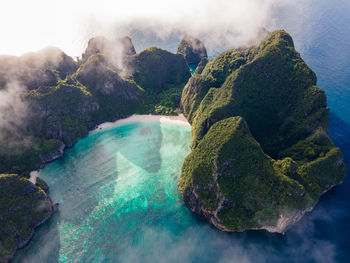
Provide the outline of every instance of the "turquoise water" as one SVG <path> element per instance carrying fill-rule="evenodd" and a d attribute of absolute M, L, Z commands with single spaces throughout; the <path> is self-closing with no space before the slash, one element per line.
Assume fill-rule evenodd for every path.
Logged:
<path fill-rule="evenodd" d="M 41 228 L 32 244 L 21 253 L 16 260 L 26 262 L 37 262 L 38 258 L 43 262 L 127 262 L 150 260 L 161 253 L 167 254 L 166 243 L 171 243 L 174 237 L 181 238 L 182 229 L 186 229 L 194 224 L 194 219 L 184 206 L 177 191 L 176 184 L 179 177 L 182 163 L 190 148 L 191 132 L 189 126 L 160 122 L 152 123 L 135 123 L 107 129 L 92 134 L 78 142 L 73 148 L 68 150 L 63 158 L 48 165 L 39 174 L 49 185 L 51 198 L 60 204 L 59 212 L 49 223 L 50 227 L 45 226 Z M 170 258 L 176 256 L 169 254 L 165 257 Z"/>
<path fill-rule="evenodd" d="M 191 74 L 194 74 L 196 69 L 198 65 L 199 64 L 189 64 L 189 67 Z"/>
<path fill-rule="evenodd" d="M 314 210 L 283 235 L 268 233 L 264 231 L 249 231 L 242 233 L 224 233 L 215 229 L 189 212 L 184 206 L 176 191 L 176 181 L 179 175 L 182 161 L 189 150 L 190 132 L 185 126 L 163 123 L 138 123 L 99 132 L 81 140 L 63 158 L 48 165 L 40 174 L 49 184 L 53 200 L 60 203 L 60 211 L 39 229 L 30 245 L 19 252 L 14 261 L 21 262 L 206 262 L 350 262 L 350 176 L 341 184 L 323 196 Z M 284 28 L 291 33 L 302 56 L 318 75 L 318 85 L 326 91 L 331 112 L 330 133 L 335 142 L 343 151 L 346 164 L 350 166 L 350 0 L 307 0 L 300 4 L 303 8 L 283 10 L 279 13 L 276 22 L 276 28 Z"/>

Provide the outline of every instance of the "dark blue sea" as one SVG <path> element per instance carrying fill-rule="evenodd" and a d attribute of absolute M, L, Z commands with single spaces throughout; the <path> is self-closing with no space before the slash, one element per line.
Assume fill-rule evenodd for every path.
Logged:
<path fill-rule="evenodd" d="M 191 136 L 189 126 L 160 122 L 123 125 L 94 133 L 81 140 L 59 160 L 50 164 L 39 174 L 49 185 L 53 201 L 60 203 L 60 211 L 37 231 L 31 243 L 17 254 L 14 262 L 219 262 L 350 262 L 350 177 L 322 197 L 315 209 L 284 234 L 273 234 L 263 231 L 249 231 L 242 233 L 226 233 L 219 231 L 187 210 L 176 190 L 176 184 L 184 157 L 188 154 Z M 326 91 L 330 113 L 330 135 L 343 152 L 346 164 L 350 169 L 350 0 L 313 0 L 300 4 L 298 8 L 276 11 L 275 28 L 284 28 L 293 36 L 297 50 L 318 76 L 318 86 Z"/>

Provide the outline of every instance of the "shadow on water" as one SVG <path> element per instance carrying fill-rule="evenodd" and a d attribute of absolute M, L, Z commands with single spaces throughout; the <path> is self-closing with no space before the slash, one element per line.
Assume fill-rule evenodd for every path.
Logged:
<path fill-rule="evenodd" d="M 151 125 L 136 123 L 121 126 L 117 128 L 113 128 L 105 131 L 101 136 L 115 137 L 115 142 L 118 143 L 117 140 L 124 137 L 128 139 L 131 133 L 136 133 L 140 136 L 134 136 L 139 139 L 136 143 L 135 141 L 129 143 L 129 147 L 122 147 L 116 149 L 130 161 L 139 167 L 147 171 L 152 173 L 156 173 L 159 171 L 161 163 L 160 148 L 163 138 L 163 136 L 160 125 L 155 126 L 151 124 Z M 143 151 L 139 153 L 142 154 L 144 158 L 135 158 L 135 152 L 139 151 Z M 145 144 L 148 147 L 144 147 Z"/>

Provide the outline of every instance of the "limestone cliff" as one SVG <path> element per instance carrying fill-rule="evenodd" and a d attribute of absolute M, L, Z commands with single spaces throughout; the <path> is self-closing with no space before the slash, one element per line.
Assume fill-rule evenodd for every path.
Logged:
<path fill-rule="evenodd" d="M 19 249 L 26 245 L 34 234 L 34 229 L 47 220 L 57 210 L 57 205 L 53 205 L 46 192 L 40 187 L 33 184 L 28 180 L 17 175 L 11 174 L 2 174 L 0 177 L 0 225 L 0 262 L 8 262 L 13 256 L 17 249 Z"/>
<path fill-rule="evenodd" d="M 333 143 L 328 135 L 328 109 L 324 92 L 316 86 L 316 75 L 305 63 L 295 50 L 292 38 L 284 31 L 276 31 L 269 34 L 257 48 L 235 49 L 224 52 L 208 63 L 200 74 L 194 74 L 184 88 L 181 101 L 185 115 L 192 124 L 193 140 L 191 154 L 185 159 L 179 184 L 179 190 L 187 206 L 193 211 L 203 216 L 220 229 L 231 231 L 242 231 L 248 229 L 265 229 L 275 232 L 281 232 L 297 221 L 316 204 L 320 196 L 331 187 L 342 182 L 346 174 L 346 170 L 341 152 Z"/>
<path fill-rule="evenodd" d="M 207 57 L 207 52 L 204 43 L 200 40 L 189 35 L 185 35 L 185 36 L 180 43 L 178 47 L 177 54 L 180 54 L 184 56 L 188 64 L 198 64 L 202 59 L 206 59 Z"/>

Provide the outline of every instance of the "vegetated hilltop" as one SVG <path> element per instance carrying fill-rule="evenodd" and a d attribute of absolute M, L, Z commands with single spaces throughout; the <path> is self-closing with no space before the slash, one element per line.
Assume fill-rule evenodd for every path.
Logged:
<path fill-rule="evenodd" d="M 201 215 L 218 228 L 228 231 L 242 231 L 248 229 L 265 229 L 272 232 L 284 232 L 286 228 L 300 219 L 305 213 L 313 208 L 322 194 L 333 186 L 342 182 L 346 174 L 346 170 L 340 150 L 335 147 L 328 134 L 328 120 L 329 112 L 324 91 L 316 86 L 316 75 L 306 64 L 295 50 L 292 38 L 283 30 L 269 33 L 258 47 L 235 49 L 226 51 L 205 65 L 204 69 L 193 75 L 183 90 L 181 102 L 184 113 L 192 125 L 193 138 L 192 151 L 183 164 L 182 173 L 178 186 L 186 205 L 194 212 Z"/>
<path fill-rule="evenodd" d="M 0 91 L 2 100 L 0 104 L 0 144 L 0 174 L 7 174 L 0 177 L 0 221 L 5 220 L 0 229 L 0 262 L 8 262 L 17 249 L 23 246 L 30 240 L 34 228 L 46 220 L 56 210 L 44 190 L 46 187 L 44 182 L 38 178 L 37 186 L 28 181 L 29 172 L 42 167 L 46 163 L 56 159 L 62 155 L 65 147 L 71 147 L 78 139 L 87 135 L 89 131 L 102 122 L 116 120 L 137 113 L 174 114 L 175 109 L 179 107 L 182 90 L 191 75 L 184 57 L 158 48 L 150 48 L 137 55 L 129 37 L 112 41 L 99 37 L 90 40 L 88 46 L 81 59 L 77 62 L 55 47 L 18 57 L 0 56 Z"/>
<path fill-rule="evenodd" d="M 180 54 L 184 56 L 188 64 L 198 64 L 203 59 L 207 59 L 207 52 L 204 43 L 200 40 L 189 35 L 185 35 L 183 39 L 181 41 L 178 47 L 177 54 Z"/>

